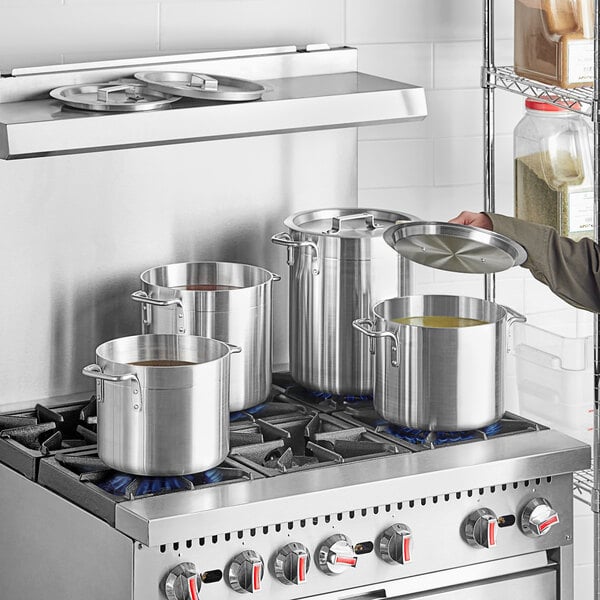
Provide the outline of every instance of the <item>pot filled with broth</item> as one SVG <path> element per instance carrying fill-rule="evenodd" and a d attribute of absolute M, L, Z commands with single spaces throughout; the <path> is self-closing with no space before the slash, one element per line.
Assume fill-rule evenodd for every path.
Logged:
<path fill-rule="evenodd" d="M 219 465 L 225 458 L 229 449 L 229 423 L 230 355 L 239 352 L 239 348 L 217 340 L 197 336 L 147 334 L 110 340 L 96 348 L 96 363 L 84 367 L 83 374 L 96 380 L 98 423 L 98 455 L 107 465 L 121 472 L 147 476 L 174 476 L 202 472 Z"/>
<path fill-rule="evenodd" d="M 234 344 L 242 349 L 240 354 L 231 359 L 232 378 L 230 396 L 230 411 L 239 411 L 264 402 L 268 397 L 271 386 L 272 358 L 272 282 L 281 278 L 263 268 L 244 264 L 224 262 L 195 262 L 172 264 L 148 269 L 141 274 L 142 289 L 133 293 L 132 299 L 141 304 L 143 333 L 199 335 Z"/>
<path fill-rule="evenodd" d="M 375 359 L 374 407 L 382 417 L 394 424 L 431 431 L 454 431 L 478 429 L 496 422 L 504 412 L 503 384 L 507 329 L 513 323 L 526 318 L 507 307 L 481 299 L 459 296 L 425 295 L 391 298 L 377 304 L 373 309 L 374 319 L 357 319 L 352 325 L 370 339 Z"/>

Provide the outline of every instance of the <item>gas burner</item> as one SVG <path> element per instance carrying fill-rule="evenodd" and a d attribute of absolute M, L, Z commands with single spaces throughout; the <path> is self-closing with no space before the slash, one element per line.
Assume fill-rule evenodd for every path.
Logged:
<path fill-rule="evenodd" d="M 284 393 L 287 397 L 304 404 L 314 409 L 327 413 L 343 410 L 347 406 L 372 408 L 373 397 L 369 395 L 338 395 L 330 392 L 310 390 L 294 384 L 284 388 Z"/>
<path fill-rule="evenodd" d="M 424 444 L 436 446 L 476 439 L 481 439 L 482 435 L 486 439 L 502 432 L 502 422 L 499 421 L 490 425 L 476 430 L 449 432 L 421 430 L 388 423 L 384 431 L 405 441 L 415 444 Z"/>
<path fill-rule="evenodd" d="M 116 504 L 130 500 L 159 495 L 163 496 L 188 490 L 199 489 L 259 478 L 259 474 L 236 461 L 228 457 L 218 466 L 204 472 L 177 477 L 143 477 L 119 472 L 107 466 L 99 457 L 95 448 L 87 450 L 60 453 L 41 460 L 38 481 L 46 487 L 68 498 L 76 504 L 90 511 L 114 526 Z"/>
<path fill-rule="evenodd" d="M 259 415 L 266 409 L 267 405 L 265 402 L 256 406 L 240 411 L 235 411 L 230 413 L 230 423 L 232 423 L 243 420 L 247 420 L 252 417 Z"/>
<path fill-rule="evenodd" d="M 183 476 L 165 477 L 149 477 L 137 476 L 118 472 L 114 472 L 105 479 L 96 483 L 100 488 L 113 495 L 133 498 L 148 495 L 156 495 L 181 490 L 188 490 L 200 485 L 213 484 L 223 481 L 225 476 L 219 467 L 201 473 Z"/>
<path fill-rule="evenodd" d="M 313 391 L 307 390 L 307 392 L 315 398 L 321 400 L 332 400 L 336 402 L 348 403 L 352 404 L 361 402 L 364 403 L 369 403 L 373 401 L 372 395 L 361 395 L 357 396 L 353 395 L 338 395 L 328 392 L 317 391 Z"/>

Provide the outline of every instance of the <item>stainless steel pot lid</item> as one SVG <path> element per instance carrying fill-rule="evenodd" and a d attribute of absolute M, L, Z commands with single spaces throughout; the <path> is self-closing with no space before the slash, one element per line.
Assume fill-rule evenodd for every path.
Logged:
<path fill-rule="evenodd" d="M 438 269 L 464 273 L 496 273 L 521 264 L 527 259 L 527 253 L 521 245 L 500 234 L 474 227 L 442 222 L 414 222 L 398 224 L 388 228 L 384 234 L 384 240 L 402 256 L 412 261 Z"/>
<path fill-rule="evenodd" d="M 135 78 L 145 83 L 151 88 L 162 92 L 190 98 L 219 101 L 235 102 L 255 100 L 261 98 L 265 90 L 264 86 L 254 81 L 211 74 L 174 71 L 148 71 L 135 73 Z"/>
<path fill-rule="evenodd" d="M 330 237 L 350 239 L 382 237 L 385 230 L 399 221 L 416 221 L 418 217 L 405 213 L 395 212 L 378 209 L 356 208 L 327 208 L 317 210 L 305 211 L 292 215 L 285 220 L 285 225 L 291 230 L 309 234 L 322 235 Z"/>
<path fill-rule="evenodd" d="M 161 109 L 180 99 L 180 97 L 151 89 L 144 84 L 136 80 L 122 80 L 124 81 L 93 84 L 85 84 L 59 87 L 50 91 L 50 96 L 71 107 L 85 110 L 111 112 L 130 112 Z"/>

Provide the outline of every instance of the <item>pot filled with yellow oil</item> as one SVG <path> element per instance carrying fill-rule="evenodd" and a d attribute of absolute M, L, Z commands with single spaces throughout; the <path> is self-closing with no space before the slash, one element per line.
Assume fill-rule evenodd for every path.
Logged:
<path fill-rule="evenodd" d="M 507 307 L 481 299 L 459 296 L 426 295 L 391 298 L 377 304 L 373 309 L 374 319 L 357 319 L 352 326 L 371 339 L 371 349 L 375 357 L 374 406 L 378 413 L 391 423 L 414 428 L 435 431 L 456 431 L 477 429 L 498 421 L 504 411 L 503 384 L 507 329 L 513 322 L 526 320 L 523 316 Z"/>

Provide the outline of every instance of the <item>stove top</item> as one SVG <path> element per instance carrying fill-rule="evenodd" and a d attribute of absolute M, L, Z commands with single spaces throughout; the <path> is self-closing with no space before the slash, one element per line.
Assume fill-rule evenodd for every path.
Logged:
<path fill-rule="evenodd" d="M 369 397 L 347 398 L 310 392 L 294 384 L 287 374 L 275 374 L 272 393 L 268 401 L 258 406 L 231 414 L 229 455 L 224 463 L 209 471 L 175 478 L 140 478 L 112 470 L 99 459 L 96 447 L 96 409 L 94 396 L 89 402 L 50 409 L 38 405 L 31 411 L 0 415 L 0 461 L 27 475 L 112 524 L 115 517 L 115 507 L 123 502 L 158 496 L 174 495 L 182 491 L 221 486 L 254 479 L 287 477 L 294 473 L 382 459 L 388 457 L 411 454 L 485 440 L 494 437 L 504 437 L 547 429 L 532 422 L 508 413 L 497 423 L 481 430 L 448 434 L 418 431 L 392 425 L 378 416 Z"/>

